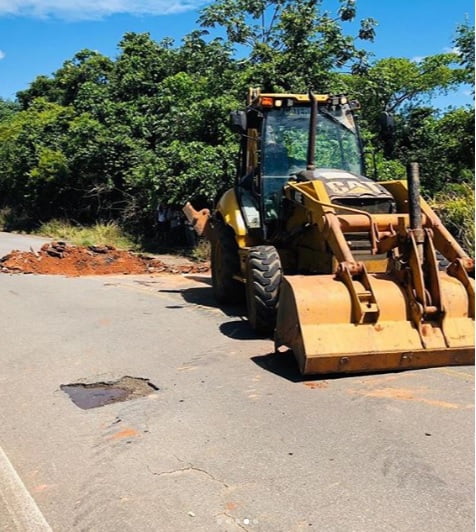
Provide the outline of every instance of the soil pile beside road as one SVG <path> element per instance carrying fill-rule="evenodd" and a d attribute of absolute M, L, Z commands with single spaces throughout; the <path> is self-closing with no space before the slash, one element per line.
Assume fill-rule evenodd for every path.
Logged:
<path fill-rule="evenodd" d="M 52 242 L 42 246 L 39 252 L 32 251 L 28 252 L 14 251 L 0 259 L 0 272 L 7 273 L 18 273 L 51 274 L 72 276 L 93 275 L 124 274 L 167 273 L 203 273 L 209 271 L 209 263 L 196 264 L 191 262 L 185 264 L 180 260 L 170 263 L 166 263 L 157 258 L 122 250 L 109 246 L 95 246 L 83 247 L 70 245 L 63 242 Z"/>

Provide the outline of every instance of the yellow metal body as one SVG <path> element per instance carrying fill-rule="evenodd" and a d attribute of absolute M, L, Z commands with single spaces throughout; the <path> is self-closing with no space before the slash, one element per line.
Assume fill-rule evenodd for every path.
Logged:
<path fill-rule="evenodd" d="M 271 98 L 273 101 L 280 100 L 291 99 L 298 103 L 305 104 L 309 104 L 311 100 L 309 94 L 295 93 L 263 93 L 258 89 L 250 88 L 248 95 L 248 105 L 255 105 L 259 107 L 263 107 L 262 103 L 263 99 Z M 317 102 L 323 103 L 329 100 L 330 94 L 315 94 L 314 97 Z"/>
<path fill-rule="evenodd" d="M 411 229 L 407 187 L 404 181 L 379 182 L 395 200 L 396 212 L 385 214 L 370 214 L 364 211 L 332 203 L 323 180 L 312 179 L 308 181 L 289 181 L 284 187 L 286 202 L 286 218 L 280 220 L 280 234 L 274 234 L 272 241 L 258 241 L 256 236 L 251 237 L 246 226 L 235 189 L 228 190 L 219 200 L 214 216 L 233 229 L 238 248 L 241 271 L 233 276 L 246 283 L 247 255 L 250 247 L 263 244 L 276 246 L 284 272 L 306 272 L 305 276 L 284 274 L 280 289 L 275 337 L 276 347 L 286 346 L 292 349 L 303 374 L 349 373 L 466 364 L 474 364 L 474 279 L 474 263 L 457 243 L 425 201 L 421 200 L 422 228 Z M 260 132 L 252 126 L 247 129 L 242 173 L 253 174 L 260 163 Z M 281 106 L 280 100 L 292 99 L 301 105 L 310 102 L 310 95 L 288 94 L 266 94 L 250 89 L 248 104 L 263 109 L 269 105 Z M 209 211 L 198 212 L 187 206 L 185 210 L 188 218 L 209 238 L 213 238 Z M 358 238 L 367 235 L 368 248 L 358 254 L 352 250 L 351 241 L 356 234 Z M 438 271 L 437 250 L 451 263 L 446 273 Z M 330 95 L 315 95 L 316 102 L 327 102 Z"/>
<path fill-rule="evenodd" d="M 426 203 L 422 201 L 424 227 L 427 231 L 427 255 L 424 264 L 410 248 L 407 267 L 400 272 L 399 247 L 407 246 L 410 238 L 406 182 L 381 183 L 393 194 L 397 204 L 397 214 L 371 214 L 331 204 L 322 183 L 316 180 L 303 183 L 288 182 L 284 194 L 297 206 L 287 223 L 287 231 L 307 221 L 313 229 L 295 243 L 297 267 L 314 269 L 315 275 L 286 275 L 282 280 L 275 336 L 276 347 L 287 346 L 293 350 L 303 374 L 345 373 L 416 368 L 474 363 L 474 281 L 461 274 L 467 281 L 458 279 L 458 274 L 438 272 L 436 260 L 432 263 L 431 256 L 436 254 L 432 244 L 452 261 L 467 260 L 466 255 Z M 367 230 L 374 253 L 361 262 L 356 262 L 344 235 Z M 383 254 L 389 255 L 382 260 L 374 260 Z"/>
<path fill-rule="evenodd" d="M 444 329 L 428 323 L 422 337 L 410 319 L 405 293 L 393 279 L 385 275 L 372 275 L 372 286 L 378 306 L 378 319 L 369 323 L 355 323 L 352 318 L 352 301 L 347 287 L 333 276 L 286 276 L 282 282 L 275 340 L 277 347 L 284 345 L 292 348 L 302 374 L 348 373 L 404 369 L 450 365 L 474 364 L 474 321 L 468 317 L 463 307 L 467 302 L 467 295 L 459 283 L 444 274 L 440 274 L 444 287 L 446 313 Z"/>
<path fill-rule="evenodd" d="M 235 190 L 233 188 L 226 191 L 221 197 L 216 207 L 216 213 L 221 217 L 225 224 L 229 226 L 233 229 L 238 246 L 242 248 L 252 245 L 252 241 L 248 233 L 238 201 Z"/>

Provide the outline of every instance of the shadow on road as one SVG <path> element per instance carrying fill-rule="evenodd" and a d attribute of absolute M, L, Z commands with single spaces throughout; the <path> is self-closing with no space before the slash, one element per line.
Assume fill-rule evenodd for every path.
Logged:
<path fill-rule="evenodd" d="M 212 286 L 204 286 L 202 287 L 195 287 L 183 289 L 181 292 L 184 300 L 188 303 L 205 307 L 220 309 L 225 315 L 232 317 L 242 317 L 246 311 L 244 305 L 240 303 L 232 304 L 219 304 L 214 297 Z"/>
<path fill-rule="evenodd" d="M 187 303 L 204 307 L 212 308 L 221 310 L 225 315 L 231 318 L 239 318 L 221 324 L 219 327 L 221 333 L 230 338 L 244 340 L 252 340 L 266 338 L 266 336 L 259 335 L 251 329 L 246 318 L 246 307 L 244 301 L 233 304 L 219 304 L 216 300 L 214 296 L 210 278 L 198 276 L 188 276 L 188 278 L 204 283 L 204 286 L 200 286 L 182 289 L 162 290 L 159 292 L 174 293 L 180 294 Z"/>
<path fill-rule="evenodd" d="M 308 380 L 319 380 L 314 377 L 304 377 L 300 374 L 297 363 L 291 350 L 289 350 L 283 353 L 280 352 L 257 356 L 251 358 L 252 361 L 261 368 L 274 374 L 284 378 L 294 383 L 301 382 Z"/>
<path fill-rule="evenodd" d="M 248 340 L 254 340 L 258 339 L 269 338 L 270 337 L 257 334 L 249 325 L 248 320 L 243 317 L 241 319 L 227 322 L 220 325 L 220 331 L 225 335 L 233 339 Z"/>
<path fill-rule="evenodd" d="M 244 302 L 231 305 L 219 305 L 214 296 L 210 278 L 193 275 L 193 280 L 204 283 L 200 286 L 179 289 L 162 289 L 158 292 L 179 294 L 186 303 L 212 309 L 218 309 L 227 316 L 234 319 L 220 324 L 219 329 L 222 334 L 232 339 L 243 340 L 272 339 L 268 336 L 259 335 L 251 329 L 246 318 L 246 308 Z M 334 374 L 302 376 L 299 369 L 293 353 L 290 349 L 284 352 L 269 353 L 265 355 L 254 356 L 250 359 L 259 367 L 293 383 L 308 382 L 316 382 L 343 379 L 368 375 L 366 372 L 352 374 L 338 373 Z M 171 305 L 167 308 L 183 308 L 179 305 Z M 372 374 L 388 373 L 388 372 L 372 372 Z"/>
<path fill-rule="evenodd" d="M 252 357 L 251 360 L 260 367 L 272 373 L 295 383 L 312 381 L 313 382 L 336 380 L 343 380 L 355 378 L 359 378 L 371 375 L 376 376 L 381 375 L 398 374 L 404 372 L 404 370 L 395 370 L 348 373 L 337 373 L 318 375 L 319 374 L 303 376 L 299 371 L 297 362 L 291 349 L 284 352 L 278 352 Z"/>
<path fill-rule="evenodd" d="M 188 279 L 199 282 L 205 284 L 209 286 L 212 286 L 212 280 L 210 276 L 201 275 L 193 274 L 187 274 L 186 277 Z"/>
<path fill-rule="evenodd" d="M 214 296 L 210 278 L 206 277 L 189 275 L 187 278 L 203 283 L 203 286 L 199 286 L 186 288 L 166 289 L 158 290 L 162 293 L 173 293 L 181 295 L 185 302 L 190 304 L 208 308 L 219 309 L 227 316 L 235 318 L 242 318 L 237 323 L 244 321 L 244 317 L 246 313 L 245 303 L 239 302 L 235 304 L 219 304 L 216 300 Z M 228 328 L 225 326 L 222 332 L 227 335 Z"/>

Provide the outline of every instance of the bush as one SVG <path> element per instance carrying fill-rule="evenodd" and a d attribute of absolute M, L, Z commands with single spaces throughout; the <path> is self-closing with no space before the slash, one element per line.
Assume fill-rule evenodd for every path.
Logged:
<path fill-rule="evenodd" d="M 451 232 L 466 251 L 472 256 L 474 256 L 475 235 L 475 201 L 474 186 L 468 183 L 460 184 L 447 185 L 442 191 L 436 194 L 430 204 L 440 217 L 447 228 Z"/>

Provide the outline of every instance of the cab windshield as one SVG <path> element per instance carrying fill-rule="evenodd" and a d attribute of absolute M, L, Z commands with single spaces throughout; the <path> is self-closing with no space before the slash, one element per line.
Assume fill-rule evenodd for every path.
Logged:
<path fill-rule="evenodd" d="M 266 115 L 262 139 L 262 162 L 263 194 L 265 202 L 265 218 L 275 218 L 271 205 L 275 203 L 274 196 L 280 192 L 290 175 L 306 169 L 306 161 L 311 110 L 309 106 L 295 106 L 270 110 Z M 318 106 L 316 130 L 315 155 L 315 168 L 324 168 L 340 169 L 361 175 L 363 171 L 360 144 L 352 114 L 345 106 L 338 106 L 334 110 L 330 107 Z"/>

